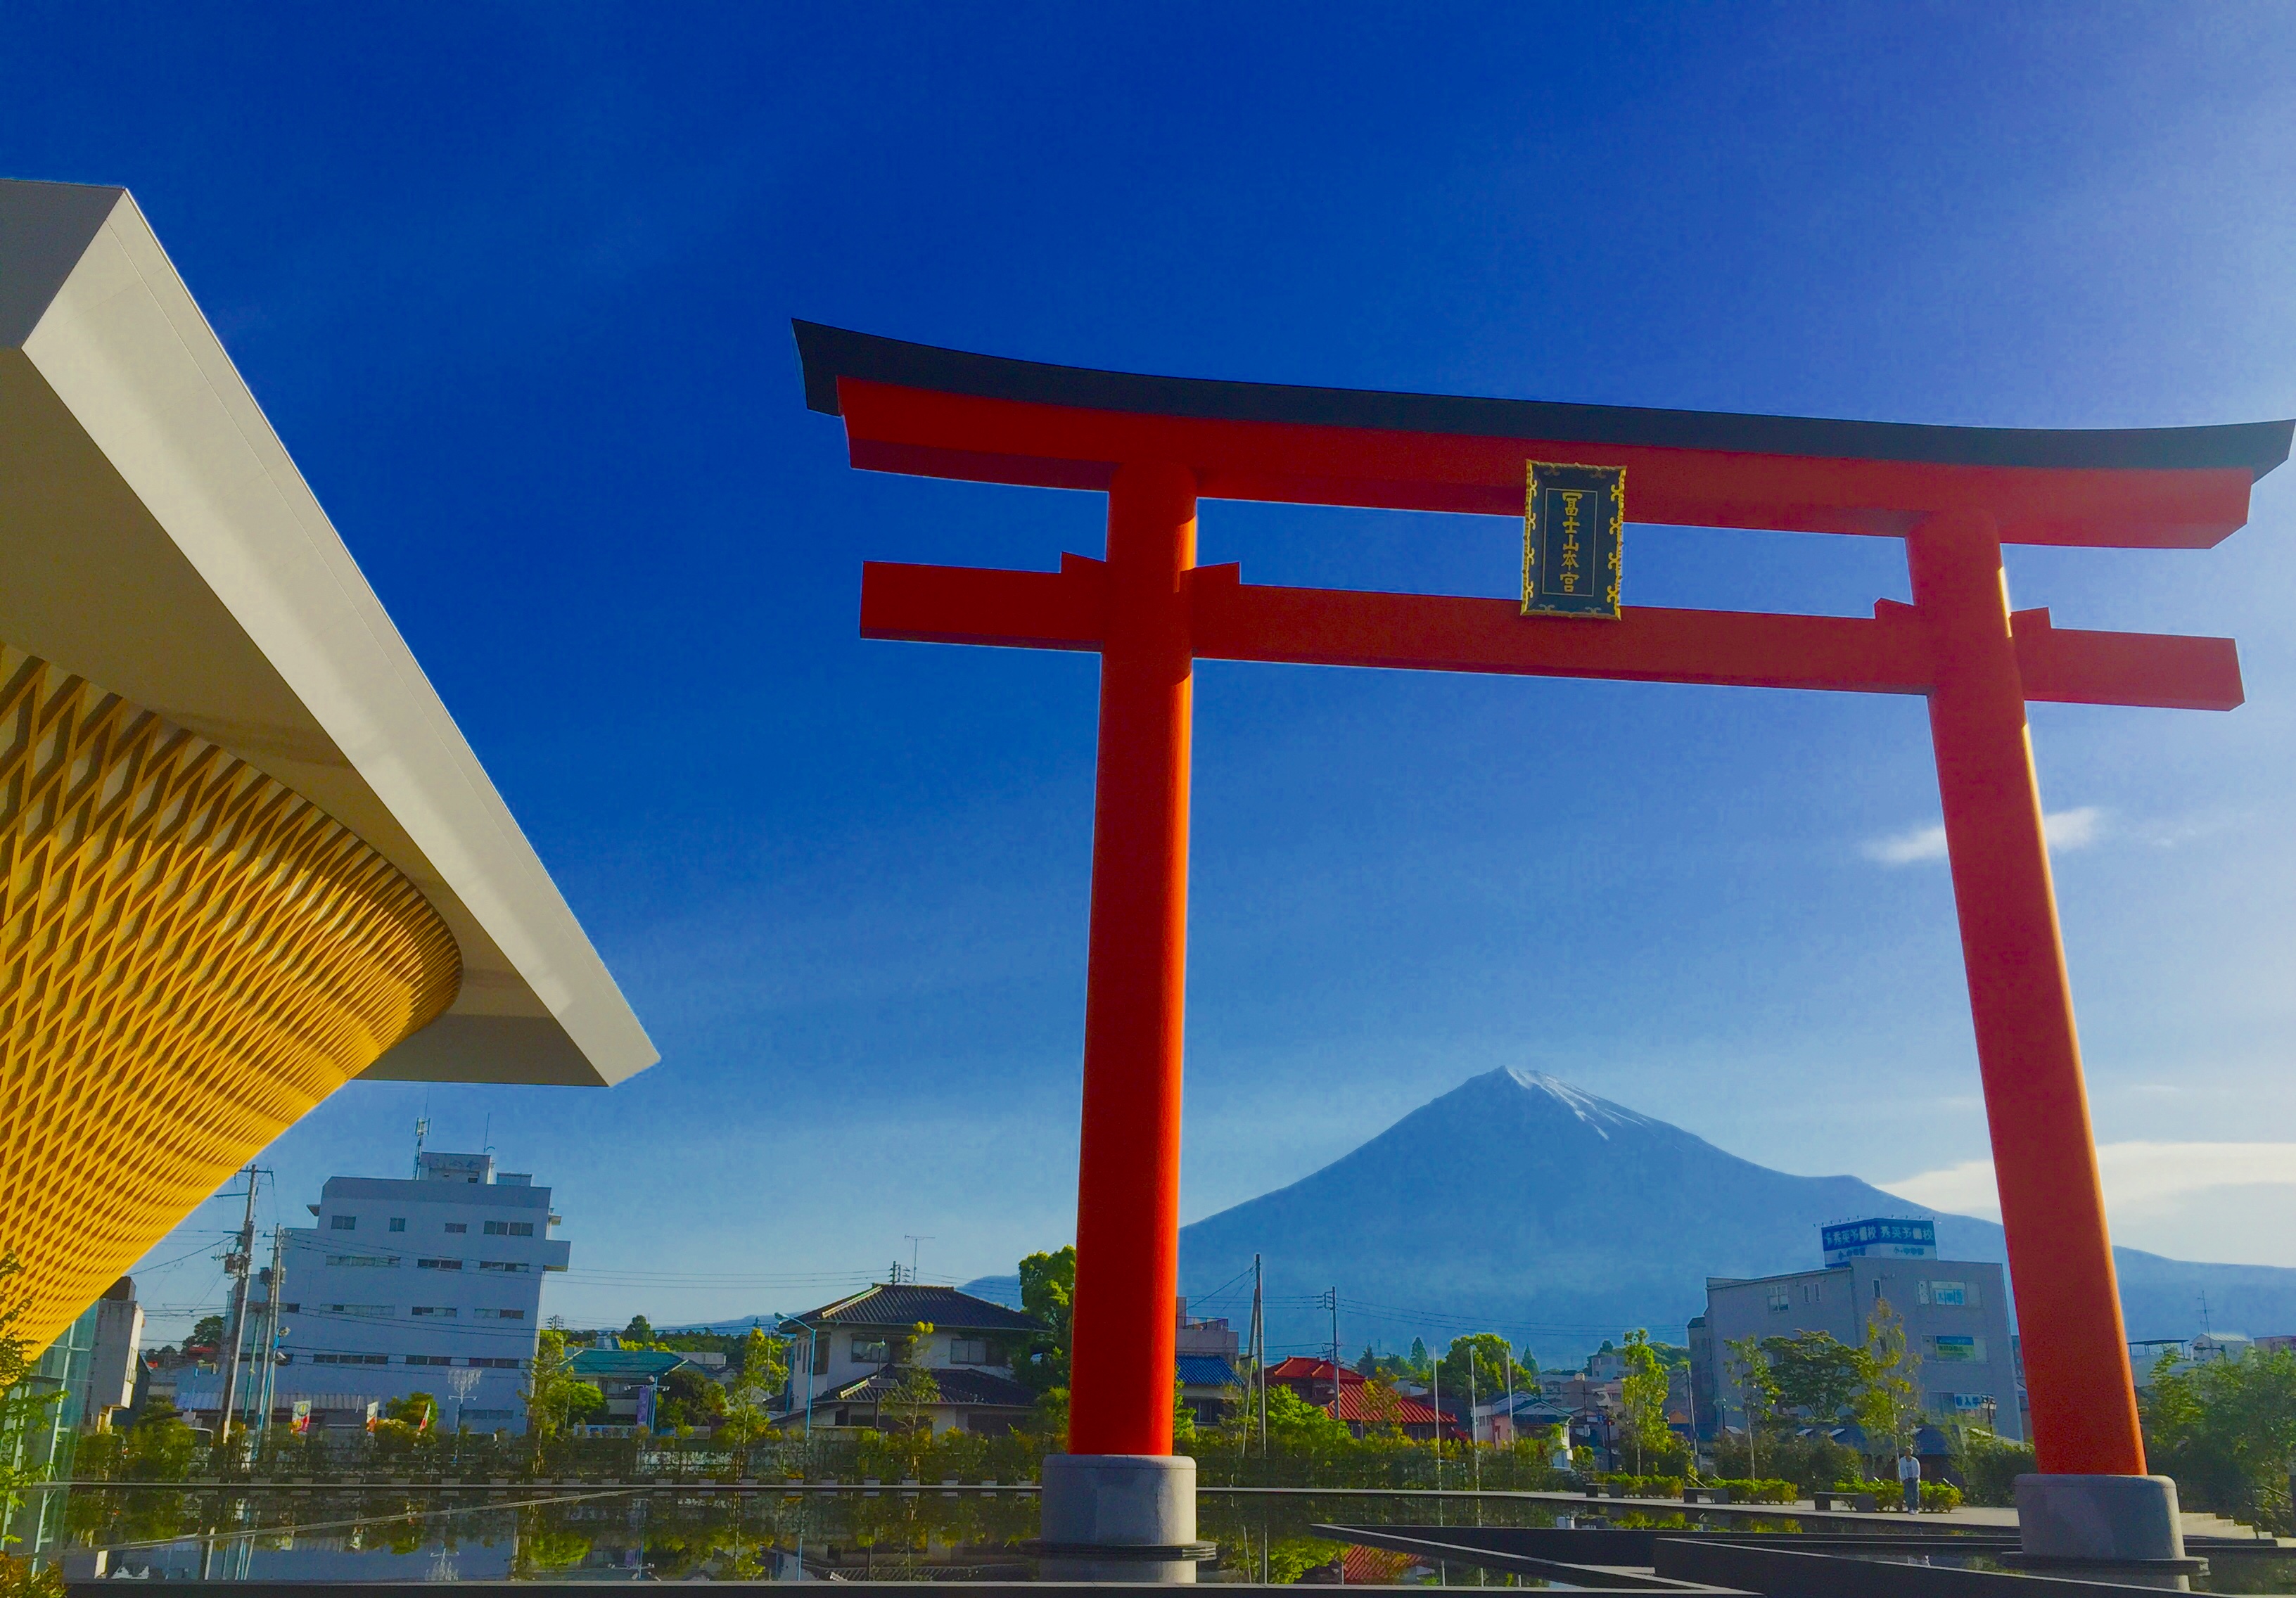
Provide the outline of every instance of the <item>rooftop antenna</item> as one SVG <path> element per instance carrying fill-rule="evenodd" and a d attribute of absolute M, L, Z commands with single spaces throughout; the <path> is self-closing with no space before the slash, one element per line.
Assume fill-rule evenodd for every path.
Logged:
<path fill-rule="evenodd" d="M 481 1153 L 490 1154 L 494 1150 L 490 1141 L 491 1123 L 491 1115 L 488 1111 L 483 1124 Z"/>
<path fill-rule="evenodd" d="M 424 1143 L 430 1126 L 430 1120 L 426 1113 L 417 1119 L 414 1130 L 415 1135 L 413 1177 L 419 1181 L 422 1174 L 422 1159 Z"/>
<path fill-rule="evenodd" d="M 905 1240 L 912 1242 L 912 1263 L 908 1279 L 911 1283 L 918 1282 L 918 1258 L 922 1241 L 937 1241 L 935 1234 L 904 1234 Z"/>

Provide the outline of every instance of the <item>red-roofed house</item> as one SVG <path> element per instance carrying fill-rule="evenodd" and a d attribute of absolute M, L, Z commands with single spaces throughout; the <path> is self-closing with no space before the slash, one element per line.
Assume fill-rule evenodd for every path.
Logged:
<path fill-rule="evenodd" d="M 1443 1438 L 1456 1441 L 1464 1436 L 1456 1422 L 1422 1400 L 1372 1383 L 1361 1373 L 1341 1365 L 1338 1369 L 1338 1396 L 1336 1415 L 1358 1438 L 1370 1430 L 1390 1425 L 1399 1427 L 1407 1437 L 1422 1440 L 1433 1440 L 1439 1424 Z M 1288 1388 L 1297 1396 L 1329 1414 L 1333 1413 L 1333 1362 L 1294 1356 L 1269 1368 L 1267 1381 Z"/>

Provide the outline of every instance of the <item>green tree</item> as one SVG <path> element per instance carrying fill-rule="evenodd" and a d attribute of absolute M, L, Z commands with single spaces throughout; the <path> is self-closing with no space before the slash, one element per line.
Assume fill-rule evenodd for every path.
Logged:
<path fill-rule="evenodd" d="M 1781 1396 L 1780 1385 L 1763 1340 L 1751 1335 L 1726 1342 L 1729 1377 L 1740 1392 L 1747 1429 L 1748 1477 L 1759 1479 L 1759 1438 L 1765 1423 L 1776 1410 Z"/>
<path fill-rule="evenodd" d="M 13 1253 L 0 1253 L 0 1522 L 16 1506 L 21 1487 L 45 1478 L 46 1467 L 25 1467 L 17 1463 L 22 1455 L 19 1439 L 46 1421 L 46 1411 L 64 1397 L 61 1386 L 47 1391 L 33 1391 L 24 1380 L 36 1370 L 38 1355 L 29 1348 L 17 1326 L 26 1305 L 22 1296 L 7 1283 L 23 1269 Z"/>
<path fill-rule="evenodd" d="M 1037 1335 L 1015 1359 L 1015 1377 L 1038 1394 L 1068 1387 L 1076 1274 L 1076 1250 L 1071 1244 L 1052 1252 L 1031 1253 L 1018 1264 L 1024 1311 L 1044 1323 L 1046 1330 Z"/>
<path fill-rule="evenodd" d="M 1901 1318 L 1885 1298 L 1876 1298 L 1868 1316 L 1865 1346 L 1857 1351 L 1856 1367 L 1859 1382 L 1850 1406 L 1866 1438 L 1869 1455 L 1878 1459 L 1884 1446 L 1892 1459 L 1909 1446 L 1922 1414 L 1915 1376 L 1919 1368 L 1919 1356 L 1910 1350 Z"/>
<path fill-rule="evenodd" d="M 1855 1405 L 1867 1378 L 1860 1351 L 1821 1330 L 1763 1339 L 1760 1345 L 1776 1382 L 1776 1394 L 1770 1409 L 1782 1419 L 1797 1414 L 1819 1425 L 1835 1425 Z"/>
<path fill-rule="evenodd" d="M 634 1315 L 619 1336 L 623 1346 L 644 1348 L 651 1346 L 656 1341 L 655 1334 L 647 1318 L 641 1314 Z"/>
<path fill-rule="evenodd" d="M 222 1315 L 210 1315 L 199 1319 L 185 1338 L 184 1347 L 187 1351 L 193 1347 L 215 1348 L 219 1347 L 226 1334 L 226 1322 Z"/>
<path fill-rule="evenodd" d="M 924 1349 L 936 1326 L 931 1322 L 917 1322 L 907 1337 L 899 1340 L 892 1373 L 892 1383 L 879 1400 L 880 1414 L 890 1409 L 903 1430 L 914 1432 L 922 1429 L 930 1436 L 930 1409 L 939 1402 L 941 1395 L 938 1381 L 923 1359 Z"/>
<path fill-rule="evenodd" d="M 1455 1339 L 1443 1357 L 1440 1373 L 1442 1391 L 1464 1400 L 1472 1393 L 1478 1400 L 1486 1402 L 1505 1391 L 1508 1367 L 1513 1364 L 1511 1347 L 1505 1338 L 1496 1333 L 1478 1333 Z"/>
<path fill-rule="evenodd" d="M 565 1332 L 552 1327 L 540 1332 L 523 1397 L 528 1407 L 529 1433 L 540 1441 L 553 1438 L 603 1409 L 605 1401 L 598 1386 L 573 1375 Z"/>
<path fill-rule="evenodd" d="M 165 1397 L 148 1397 L 137 1414 L 134 1425 L 125 1431 L 121 1445 L 120 1472 L 128 1479 L 138 1480 L 180 1480 L 187 1477 L 198 1445 L 193 1429 L 183 1420 L 173 1403 Z"/>
<path fill-rule="evenodd" d="M 1428 1373 L 1430 1367 L 1430 1353 L 1423 1339 L 1414 1336 L 1409 1356 L 1410 1370 L 1414 1375 L 1423 1377 Z"/>
<path fill-rule="evenodd" d="M 1293 1453 L 1310 1454 L 1342 1447 L 1354 1440 L 1346 1424 L 1333 1418 L 1321 1406 L 1309 1404 L 1284 1385 L 1270 1384 L 1267 1389 L 1268 1432 L 1272 1445 Z"/>
<path fill-rule="evenodd" d="M 403 1424 L 418 1432 L 430 1430 L 437 1422 L 438 1405 L 435 1397 L 428 1393 L 417 1391 L 403 1397 L 390 1400 L 382 1406 L 382 1419 Z"/>
<path fill-rule="evenodd" d="M 1667 1369 L 1650 1343 L 1646 1332 L 1639 1329 L 1628 1334 L 1620 1353 L 1624 1370 L 1621 1384 L 1620 1434 L 1633 1455 L 1635 1474 L 1644 1474 L 1644 1460 L 1652 1454 L 1671 1450 L 1674 1437 L 1668 1424 L 1665 1406 L 1669 1381 Z"/>
<path fill-rule="evenodd" d="M 656 1430 L 685 1430 L 706 1425 L 725 1414 L 727 1406 L 725 1389 L 707 1374 L 690 1364 L 673 1369 L 661 1379 L 657 1394 L 654 1419 Z"/>
<path fill-rule="evenodd" d="M 2179 1370 L 2174 1353 L 2162 1356 L 2143 1399 L 2148 1457 L 2153 1468 L 2174 1477 L 2187 1507 L 2207 1509 L 2286 1532 L 2292 1528 L 2288 1475 L 2290 1457 L 2296 1455 L 2296 1352 L 2278 1349 L 2204 1361 Z"/>
<path fill-rule="evenodd" d="M 786 1385 L 789 1373 L 789 1344 L 786 1339 L 769 1336 L 759 1327 L 752 1327 L 734 1354 L 742 1383 L 757 1388 L 768 1395 L 777 1393 Z"/>
<path fill-rule="evenodd" d="M 402 1455 L 436 1446 L 437 1401 L 432 1395 L 419 1391 L 384 1404 L 381 1417 L 373 1423 L 370 1430 L 380 1451 L 387 1455 Z"/>

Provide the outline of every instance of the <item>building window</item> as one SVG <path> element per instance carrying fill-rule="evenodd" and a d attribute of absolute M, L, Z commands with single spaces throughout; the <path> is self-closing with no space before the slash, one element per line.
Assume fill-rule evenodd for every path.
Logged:
<path fill-rule="evenodd" d="M 451 1366 L 454 1359 L 449 1356 L 434 1356 L 409 1355 L 405 1357 L 405 1363 L 411 1366 Z"/>
<path fill-rule="evenodd" d="M 495 1271 L 514 1273 L 529 1273 L 531 1268 L 529 1264 L 523 1262 L 481 1261 L 479 1267 L 482 1271 Z M 459 1268 L 458 1261 L 455 1268 Z"/>
<path fill-rule="evenodd" d="M 464 1362 L 470 1368 L 520 1369 L 522 1362 L 513 1357 L 471 1356 Z"/>
<path fill-rule="evenodd" d="M 473 1308 L 473 1317 L 508 1320 L 523 1320 L 526 1316 L 526 1311 L 521 1308 Z"/>
<path fill-rule="evenodd" d="M 1807 1282 L 1800 1284 L 1800 1292 L 1801 1301 L 1807 1305 L 1816 1305 L 1823 1302 L 1823 1291 L 1824 1283 L 1820 1282 Z"/>
<path fill-rule="evenodd" d="M 311 1357 L 314 1364 L 388 1364 L 390 1358 L 389 1355 L 328 1354 L 317 1354 Z"/>
<path fill-rule="evenodd" d="M 484 1232 L 488 1235 L 534 1236 L 534 1224 L 530 1222 L 508 1222 L 497 1220 L 488 1220 L 484 1223 Z"/>
<path fill-rule="evenodd" d="M 952 1338 L 949 1345 L 951 1364 L 958 1365 L 989 1365 L 996 1363 L 989 1343 L 984 1339 Z"/>
<path fill-rule="evenodd" d="M 331 1217 L 330 1224 L 332 1229 L 340 1231 L 355 1231 L 357 1221 L 356 1217 L 348 1215 L 337 1215 Z"/>
<path fill-rule="evenodd" d="M 1791 1308 L 1789 1291 L 1783 1287 L 1774 1287 L 1767 1291 L 1767 1307 L 1770 1313 L 1785 1313 Z"/>
<path fill-rule="evenodd" d="M 852 1358 L 857 1363 L 887 1363 L 890 1357 L 889 1342 L 884 1339 L 866 1340 L 857 1336 L 852 1341 Z"/>
<path fill-rule="evenodd" d="M 1960 1282 L 1931 1281 L 1924 1284 L 1927 1290 L 1924 1301 L 1941 1307 L 1978 1307 L 1981 1301 L 1977 1284 Z"/>
<path fill-rule="evenodd" d="M 388 1225 L 388 1230 L 392 1233 L 404 1233 L 406 1229 L 406 1221 L 405 1217 L 390 1217 Z"/>
<path fill-rule="evenodd" d="M 460 1222 L 446 1222 L 443 1230 L 448 1233 L 467 1233 L 468 1228 L 467 1223 Z"/>
<path fill-rule="evenodd" d="M 463 1262 L 459 1259 L 430 1258 L 420 1258 L 416 1261 L 419 1268 L 458 1271 L 463 1268 Z"/>
<path fill-rule="evenodd" d="M 371 1318 L 389 1318 L 395 1315 L 395 1307 L 388 1305 L 336 1303 L 325 1306 L 324 1310 L 329 1314 Z"/>
<path fill-rule="evenodd" d="M 379 1268 L 396 1267 L 400 1262 L 398 1257 L 332 1254 L 325 1256 L 326 1264 L 330 1266 L 350 1268 Z"/>
<path fill-rule="evenodd" d="M 417 1306 L 411 1308 L 411 1315 L 416 1316 L 431 1316 L 447 1318 L 457 1317 L 457 1308 L 453 1307 Z"/>

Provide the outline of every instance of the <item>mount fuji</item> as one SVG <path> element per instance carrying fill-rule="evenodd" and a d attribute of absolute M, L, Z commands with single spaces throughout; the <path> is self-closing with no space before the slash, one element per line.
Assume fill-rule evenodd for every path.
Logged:
<path fill-rule="evenodd" d="M 1706 1276 L 1756 1276 L 1819 1267 L 1822 1224 L 1869 1216 L 1934 1216 L 1942 1258 L 2006 1263 L 2004 1233 L 1997 1223 L 1930 1210 L 1851 1176 L 1793 1176 L 1738 1158 L 1678 1127 L 1604 1100 L 1544 1073 L 1505 1068 L 1476 1077 L 1414 1111 L 1362 1146 L 1300 1181 L 1208 1217 L 1181 1231 L 1181 1283 L 1193 1295 L 1218 1294 L 1203 1309 L 1233 1315 L 1256 1252 L 1264 1258 L 1272 1354 L 1328 1344 L 1331 1315 L 1311 1300 L 1336 1287 L 1342 1343 L 1406 1347 L 1415 1335 L 1435 1343 L 1468 1330 L 1502 1330 L 1549 1362 L 1575 1357 L 1635 1326 L 1678 1343 L 1689 1317 L 1702 1313 Z M 2296 1330 L 2296 1269 L 2181 1262 L 2132 1249 L 2115 1250 L 2130 1338 L 2186 1337 L 2199 1332 L 2199 1296 L 2205 1291 L 2213 1323 L 2258 1333 Z"/>

